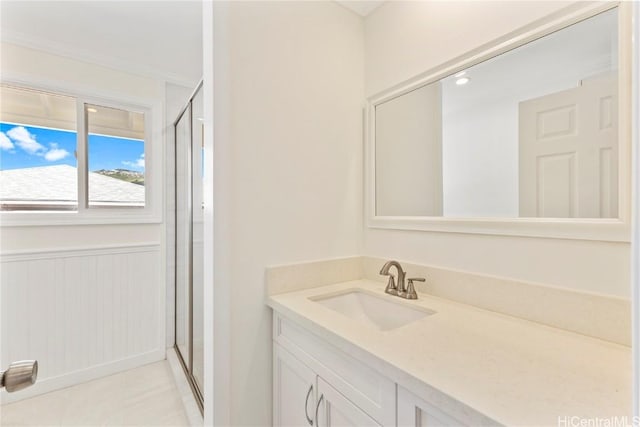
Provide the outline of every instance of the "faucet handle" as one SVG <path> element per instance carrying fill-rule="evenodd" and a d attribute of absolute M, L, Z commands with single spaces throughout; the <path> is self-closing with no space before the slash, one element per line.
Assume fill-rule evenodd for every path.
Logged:
<path fill-rule="evenodd" d="M 424 282 L 427 280 L 424 278 L 407 278 L 408 282 L 406 291 L 399 294 L 398 295 L 406 299 L 418 299 L 418 296 L 415 290 L 414 283 L 412 282 L 417 281 Z"/>
<path fill-rule="evenodd" d="M 391 295 L 398 295 L 398 291 L 394 276 L 390 274 L 389 273 L 389 277 L 387 285 L 385 289 L 385 292 Z"/>

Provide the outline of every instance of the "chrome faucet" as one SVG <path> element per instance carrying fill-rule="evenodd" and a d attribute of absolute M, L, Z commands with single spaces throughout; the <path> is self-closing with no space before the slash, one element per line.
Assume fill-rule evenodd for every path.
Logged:
<path fill-rule="evenodd" d="M 406 299 L 417 299 L 418 297 L 413 284 L 414 281 L 419 281 L 424 282 L 425 278 L 412 278 L 408 279 L 408 285 L 405 289 L 405 273 L 401 266 L 397 261 L 392 260 L 385 263 L 380 271 L 379 275 L 389 276 L 387 287 L 385 288 L 385 292 L 392 295 L 396 295 Z M 395 266 L 397 270 L 398 276 L 397 285 L 393 276 L 389 271 L 392 266 Z"/>

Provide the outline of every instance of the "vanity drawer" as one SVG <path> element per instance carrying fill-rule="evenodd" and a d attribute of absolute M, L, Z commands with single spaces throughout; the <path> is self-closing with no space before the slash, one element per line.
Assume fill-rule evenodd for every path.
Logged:
<path fill-rule="evenodd" d="M 274 341 L 288 350 L 311 368 L 341 393 L 382 425 L 395 426 L 396 384 L 380 374 L 365 364 L 352 357 L 296 323 L 274 312 L 273 327 L 273 337 Z"/>

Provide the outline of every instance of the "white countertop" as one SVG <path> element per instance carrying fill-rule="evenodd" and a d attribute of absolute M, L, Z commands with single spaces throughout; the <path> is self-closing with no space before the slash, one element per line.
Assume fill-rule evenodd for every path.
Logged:
<path fill-rule="evenodd" d="M 267 303 L 276 311 L 296 322 L 346 352 L 356 350 L 367 358 L 369 363 L 383 374 L 414 392 L 416 382 L 426 384 L 501 424 L 534 426 L 557 425 L 559 417 L 604 418 L 631 416 L 632 372 L 631 348 L 439 298 L 423 294 L 415 302 L 384 294 L 384 284 L 367 280 L 358 280 L 270 296 Z M 352 289 L 361 288 L 397 302 L 422 306 L 437 313 L 394 330 L 383 332 L 350 319 L 309 299 L 316 296 Z"/>

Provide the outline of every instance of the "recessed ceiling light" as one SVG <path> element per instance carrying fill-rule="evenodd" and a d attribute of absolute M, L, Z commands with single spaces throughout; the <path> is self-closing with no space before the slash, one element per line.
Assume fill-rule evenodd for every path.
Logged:
<path fill-rule="evenodd" d="M 97 113 L 97 109 L 89 107 L 88 109 L 87 107 L 87 111 L 91 113 Z"/>
<path fill-rule="evenodd" d="M 462 71 L 457 73 L 453 76 L 457 78 L 462 76 L 466 74 L 466 71 Z"/>
<path fill-rule="evenodd" d="M 464 85 L 470 82 L 470 78 L 466 77 L 461 77 L 456 80 L 456 84 L 459 85 Z"/>

